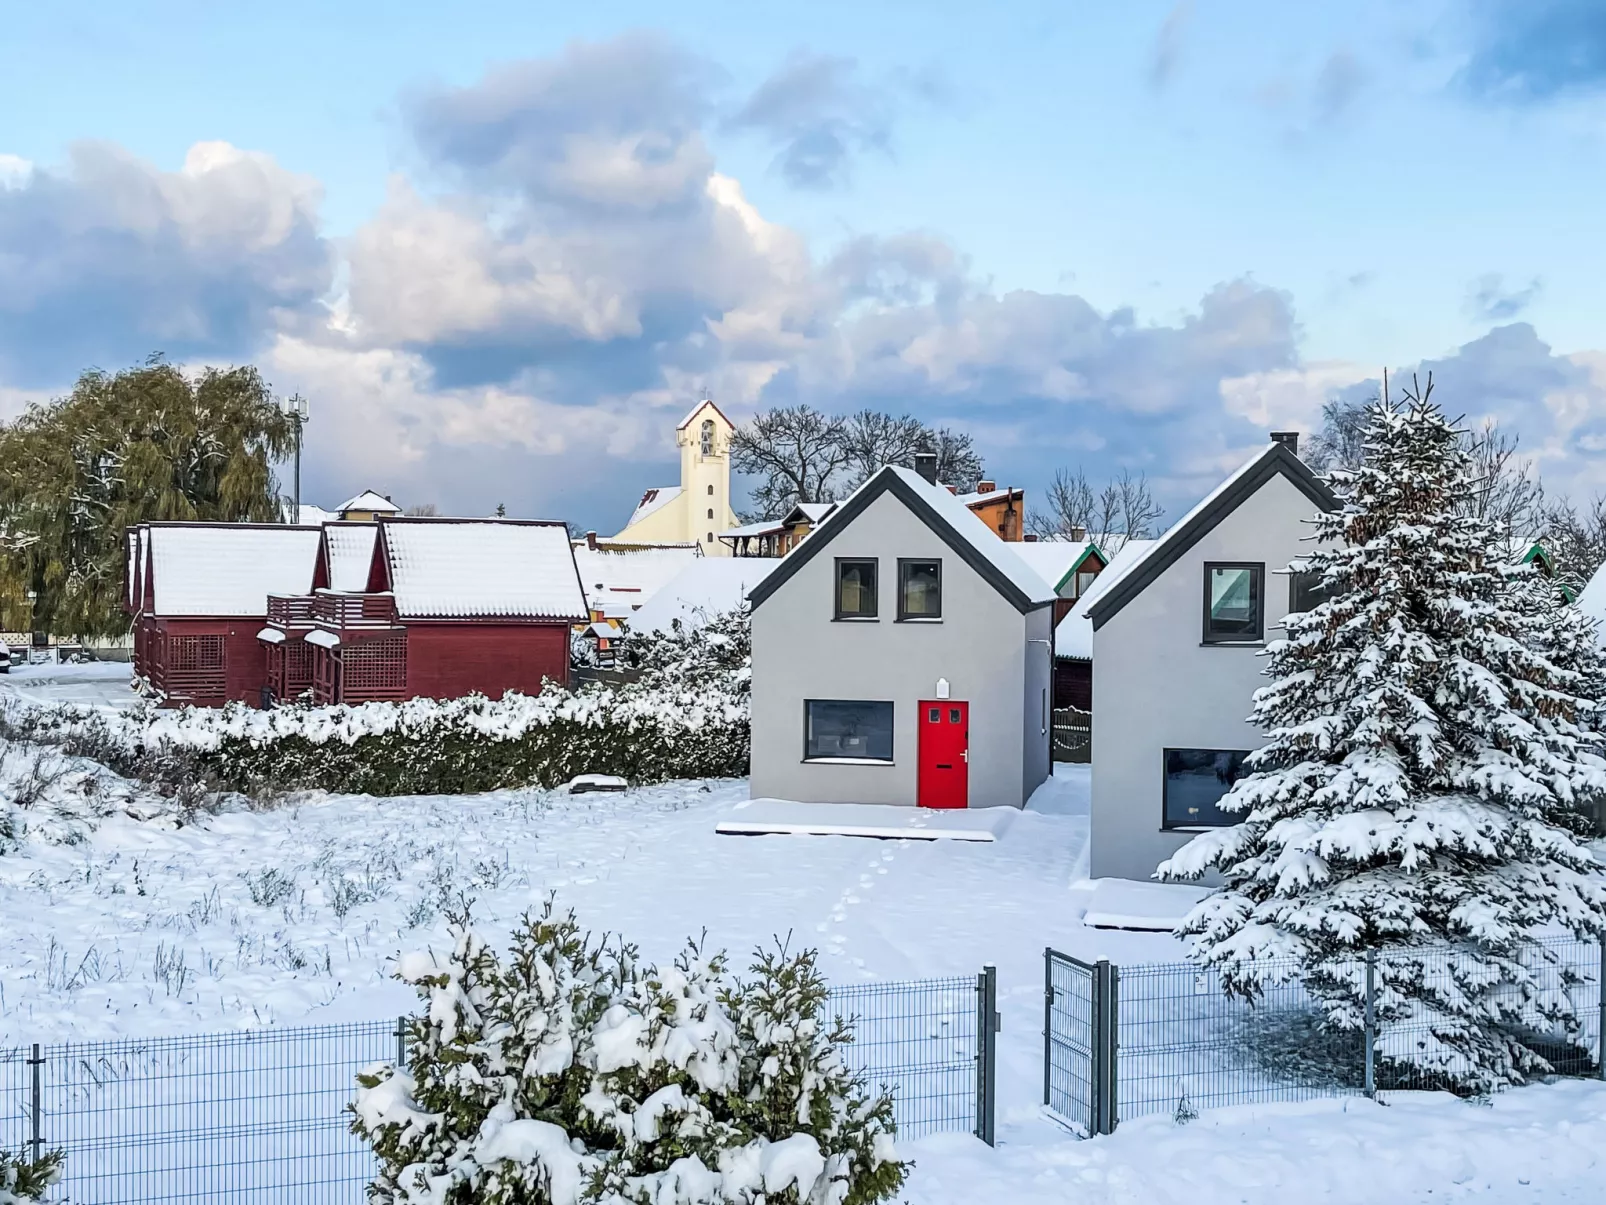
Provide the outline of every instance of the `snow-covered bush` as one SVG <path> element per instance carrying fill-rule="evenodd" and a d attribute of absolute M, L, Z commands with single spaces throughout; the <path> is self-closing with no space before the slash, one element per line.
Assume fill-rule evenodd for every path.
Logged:
<path fill-rule="evenodd" d="M 398 976 L 416 986 L 427 1008 L 409 1026 L 406 1067 L 378 1064 L 360 1073 L 351 1130 L 372 1145 L 380 1166 L 370 1196 L 382 1205 L 865 1205 L 890 1198 L 902 1184 L 907 1168 L 894 1157 L 891 1098 L 867 1093 L 861 1078 L 845 1069 L 837 1052 L 852 1036 L 842 1023 L 827 1020 L 828 995 L 811 954 L 761 956 L 747 981 L 730 976 L 723 958 L 691 945 L 668 969 L 644 965 L 629 945 L 597 943 L 551 904 L 527 918 L 505 960 L 486 947 L 458 916 L 451 955 L 414 954 L 399 960 Z"/>
<path fill-rule="evenodd" d="M 45 1153 L 35 1160 L 31 1160 L 22 1155 L 14 1155 L 0 1147 L 0 1205 L 19 1205 L 44 1199 L 46 1191 L 61 1179 L 63 1154 L 60 1150 Z"/>
<path fill-rule="evenodd" d="M 1385 1066 L 1474 1093 L 1549 1072 L 1544 1050 L 1577 1045 L 1581 1032 L 1570 974 L 1537 936 L 1545 926 L 1562 926 L 1581 936 L 1606 932 L 1606 876 L 1575 834 L 1575 818 L 1606 798 L 1606 762 L 1597 754 L 1601 675 L 1573 627 L 1556 628 L 1553 608 L 1534 606 L 1505 564 L 1507 534 L 1463 504 L 1478 486 L 1454 428 L 1424 394 L 1403 404 L 1375 403 L 1368 416 L 1365 462 L 1331 477 L 1342 507 L 1313 521 L 1319 547 L 1292 568 L 1319 573 L 1326 601 L 1285 621 L 1286 637 L 1267 647 L 1269 684 L 1255 693 L 1253 717 L 1268 739 L 1219 806 L 1242 822 L 1197 837 L 1159 870 L 1161 877 L 1192 878 L 1218 870 L 1224 883 L 1183 922 L 1199 961 L 1219 969 L 1227 989 L 1251 997 L 1295 967 L 1334 1028 L 1359 1029 L 1363 1018 L 1367 956 L 1375 962 L 1379 1057 Z"/>

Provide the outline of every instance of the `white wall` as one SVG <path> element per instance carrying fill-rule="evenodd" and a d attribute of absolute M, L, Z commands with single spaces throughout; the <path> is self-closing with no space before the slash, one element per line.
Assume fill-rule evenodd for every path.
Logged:
<path fill-rule="evenodd" d="M 1270 480 L 1094 633 L 1091 868 L 1093 876 L 1149 879 L 1157 865 L 1193 837 L 1192 833 L 1163 831 L 1162 750 L 1166 748 L 1255 749 L 1263 743 L 1260 731 L 1247 722 L 1254 690 L 1265 684 L 1262 648 L 1202 644 L 1203 568 L 1206 561 L 1257 561 L 1266 563 L 1264 594 L 1267 639 L 1277 639 L 1289 599 L 1288 561 L 1312 549 L 1310 520 L 1317 506 L 1280 474 Z"/>
<path fill-rule="evenodd" d="M 951 698 L 970 703 L 969 806 L 1021 805 L 1043 776 L 1024 762 L 1023 700 L 1033 688 L 1027 669 L 1028 658 L 1047 674 L 1047 652 L 1026 642 L 1027 620 L 919 518 L 889 493 L 883 494 L 753 612 L 752 795 L 818 802 L 916 804 L 919 701 L 935 698 L 938 678 L 948 679 Z M 891 700 L 894 704 L 894 765 L 804 763 L 804 701 L 808 699 Z M 936 558 L 943 563 L 942 623 L 896 623 L 897 558 Z M 875 622 L 833 621 L 835 558 L 876 557 L 880 618 Z M 1042 741 L 1041 770 L 1046 774 L 1048 741 L 1037 737 L 1036 694 L 1032 694 L 1030 737 Z M 1046 637 L 1052 611 L 1047 606 L 1029 616 Z"/>

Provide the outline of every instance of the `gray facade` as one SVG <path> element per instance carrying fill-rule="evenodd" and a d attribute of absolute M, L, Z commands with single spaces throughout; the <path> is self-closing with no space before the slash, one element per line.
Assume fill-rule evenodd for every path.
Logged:
<path fill-rule="evenodd" d="M 1166 826 L 1164 811 L 1165 750 L 1249 751 L 1263 744 L 1262 733 L 1248 722 L 1254 691 L 1265 684 L 1263 651 L 1266 640 L 1276 639 L 1290 601 L 1289 561 L 1312 550 L 1310 521 L 1325 491 L 1302 465 L 1291 476 L 1280 452 L 1268 455 L 1273 471 L 1248 475 L 1248 488 L 1220 501 L 1205 522 L 1196 522 L 1179 556 L 1169 535 L 1091 607 L 1094 622 L 1091 835 L 1091 875 L 1148 880 L 1158 865 L 1203 830 Z M 1263 564 L 1263 639 L 1254 642 L 1206 643 L 1203 636 L 1206 565 L 1211 562 Z M 1154 561 L 1176 557 L 1149 580 Z"/>
<path fill-rule="evenodd" d="M 895 490 L 887 488 L 856 508 L 848 504 L 789 557 L 756 597 L 751 621 L 753 657 L 751 795 L 801 801 L 916 805 L 920 703 L 940 699 L 939 679 L 946 680 L 948 700 L 969 703 L 968 807 L 1021 806 L 1049 772 L 1052 603 L 1009 598 L 976 563 L 975 550 L 963 548 Z M 892 757 L 884 762 L 809 760 L 805 757 L 805 707 L 810 700 L 889 701 L 893 706 Z M 941 562 L 942 616 L 939 621 L 897 621 L 895 585 L 899 558 L 930 558 Z M 870 558 L 878 561 L 879 613 L 875 620 L 836 620 L 835 613 L 836 564 L 839 558 Z"/>

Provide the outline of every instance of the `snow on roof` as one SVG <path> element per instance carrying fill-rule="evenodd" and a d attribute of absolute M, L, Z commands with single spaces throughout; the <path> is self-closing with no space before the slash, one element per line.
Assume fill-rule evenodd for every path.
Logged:
<path fill-rule="evenodd" d="M 733 426 L 730 421 L 709 398 L 705 397 L 697 402 L 676 427 L 677 431 L 685 429 L 705 407 L 713 409 L 727 425 Z"/>
<path fill-rule="evenodd" d="M 915 471 L 899 466 L 886 466 L 869 480 L 873 481 L 882 473 L 894 473 L 928 502 L 941 518 L 999 572 L 1034 603 L 1050 602 L 1056 596 L 1054 590 L 1042 580 L 1042 576 L 1016 554 L 1016 549 L 1023 546 L 1002 540 L 955 495 L 942 486 L 929 483 Z M 827 518 L 826 524 L 834 523 L 843 511 L 837 511 Z"/>
<path fill-rule="evenodd" d="M 324 530 L 328 555 L 328 589 L 345 592 L 361 592 L 367 588 L 378 529 L 374 523 L 329 523 Z"/>
<path fill-rule="evenodd" d="M 582 620 L 588 616 L 566 527 L 560 524 L 520 522 L 504 520 L 429 520 L 390 520 L 383 524 L 383 541 L 387 551 L 391 585 L 400 617 L 450 617 L 499 616 Z"/>
<path fill-rule="evenodd" d="M 369 490 L 349 499 L 337 508 L 339 514 L 353 511 L 392 514 L 402 514 L 401 508 L 386 498 L 373 491 Z"/>
<path fill-rule="evenodd" d="M 1580 594 L 1575 604 L 1581 613 L 1602 625 L 1596 636 L 1606 646 L 1606 565 L 1602 565 L 1593 575 Z"/>
<path fill-rule="evenodd" d="M 688 627 L 697 627 L 704 617 L 737 609 L 744 605 L 747 595 L 781 560 L 777 558 L 756 558 L 708 557 L 695 560 L 688 564 L 658 591 L 651 600 L 626 620 L 630 629 L 639 632 L 668 631 L 677 617 Z"/>
<path fill-rule="evenodd" d="M 1093 658 L 1093 625 L 1088 613 L 1089 606 L 1146 556 L 1158 540 L 1134 539 L 1128 541 L 1109 561 L 1086 592 L 1055 628 L 1055 656 L 1088 660 Z"/>
<path fill-rule="evenodd" d="M 801 502 L 796 504 L 795 510 L 801 512 L 804 517 L 812 523 L 816 523 L 832 512 L 839 504 L 835 502 Z"/>
<path fill-rule="evenodd" d="M 574 544 L 574 558 L 584 593 L 590 608 L 612 614 L 607 604 L 623 605 L 625 613 L 643 604 L 687 565 L 700 557 L 696 545 L 682 545 L 614 550 L 605 548 L 591 549 L 582 541 Z"/>
<path fill-rule="evenodd" d="M 653 487 L 645 491 L 641 500 L 629 519 L 626 527 L 636 524 L 672 501 L 682 493 L 682 486 Z"/>
<path fill-rule="evenodd" d="M 1022 492 L 1017 487 L 990 490 L 986 492 L 974 492 L 956 495 L 967 506 L 973 506 L 1004 499 Z"/>
<path fill-rule="evenodd" d="M 740 526 L 718 533 L 720 539 L 749 537 L 770 534 L 777 534 L 785 530 L 784 522 L 780 520 L 767 520 Z"/>
<path fill-rule="evenodd" d="M 1064 578 L 1089 550 L 1099 553 L 1098 547 L 1090 541 L 1051 540 L 1050 541 L 1019 542 L 1012 545 L 1014 552 L 1039 574 L 1051 589 L 1057 590 Z"/>
<path fill-rule="evenodd" d="M 154 614 L 172 616 L 266 616 L 268 594 L 305 594 L 310 592 L 320 533 L 319 529 L 295 526 L 222 524 L 153 524 L 147 529 L 154 589 Z"/>

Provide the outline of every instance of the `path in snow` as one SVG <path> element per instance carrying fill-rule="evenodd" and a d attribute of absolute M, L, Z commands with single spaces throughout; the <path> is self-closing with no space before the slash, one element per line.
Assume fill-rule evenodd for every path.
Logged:
<path fill-rule="evenodd" d="M 8 674 L 0 675 L 0 693 L 9 692 L 34 703 L 88 705 L 122 711 L 132 707 L 140 700 L 131 687 L 131 668 L 128 663 L 109 662 L 53 663 L 12 667 Z"/>

